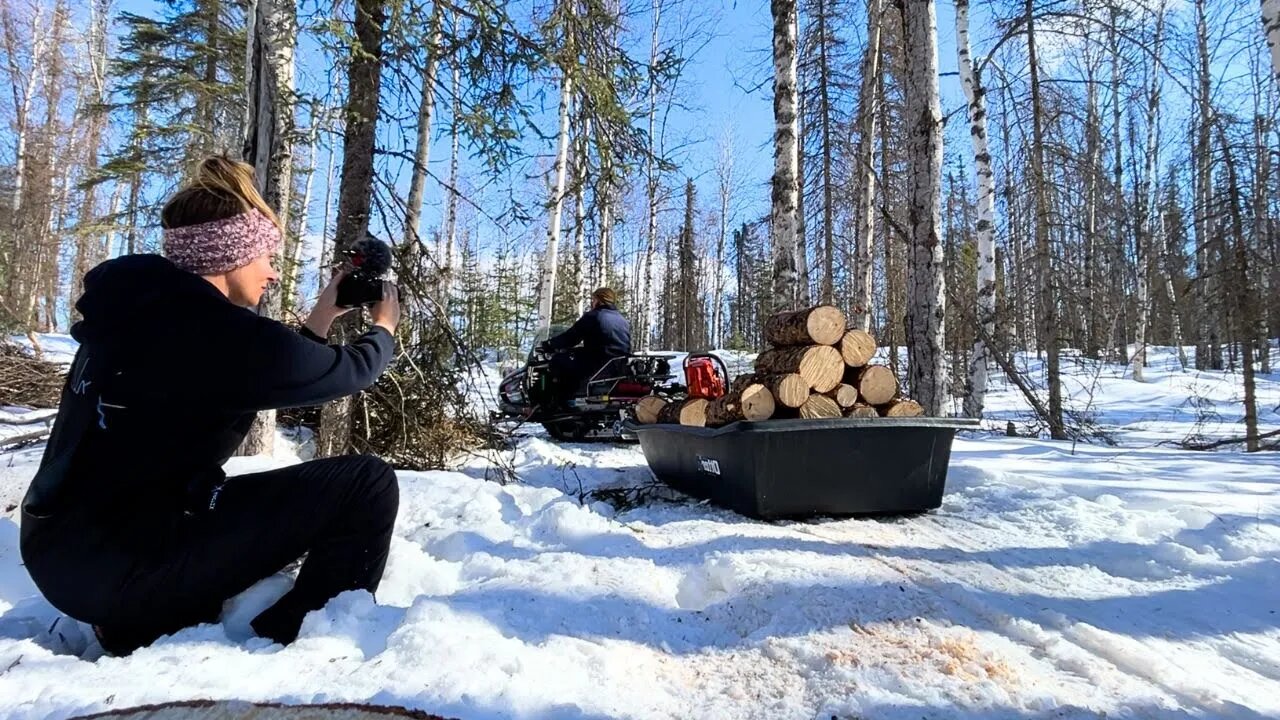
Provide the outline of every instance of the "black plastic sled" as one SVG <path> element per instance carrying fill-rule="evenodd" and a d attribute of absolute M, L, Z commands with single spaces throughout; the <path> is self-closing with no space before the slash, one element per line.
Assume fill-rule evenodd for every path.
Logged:
<path fill-rule="evenodd" d="M 637 434 L 648 465 L 657 479 L 680 491 L 754 518 L 763 519 L 833 516 L 915 514 L 940 507 L 955 431 L 979 428 L 978 420 L 941 418 L 846 418 L 842 419 L 742 421 L 716 429 L 665 424 L 643 425 L 628 423 L 628 430 Z"/>

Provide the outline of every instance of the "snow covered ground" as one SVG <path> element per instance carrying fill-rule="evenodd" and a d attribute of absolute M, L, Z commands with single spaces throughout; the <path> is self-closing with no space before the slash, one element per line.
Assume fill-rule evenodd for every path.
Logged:
<path fill-rule="evenodd" d="M 1214 437 L 1241 435 L 1238 377 L 1181 371 L 1169 350 L 1155 350 L 1145 384 L 1133 383 L 1121 367 L 1066 361 L 1071 409 L 1091 414 L 1119 445 L 1063 443 L 974 432 L 957 439 L 943 508 L 916 518 L 765 523 L 752 521 L 655 487 L 636 446 L 558 445 L 535 433 L 505 455 L 521 482 L 504 485 L 485 479 L 488 462 L 474 458 L 454 472 L 401 473 L 402 506 L 388 570 L 376 601 L 366 593 L 347 593 L 307 619 L 300 641 L 286 649 L 249 636 L 247 621 L 288 586 L 287 576 L 271 578 L 228 604 L 221 624 L 187 629 L 125 659 L 99 658 L 38 594 L 20 566 L 16 504 L 39 459 L 38 446 L 0 457 L 0 717 L 59 718 L 150 702 L 201 697 L 302 702 L 345 700 L 406 705 L 457 718 L 876 718 L 1259 718 L 1280 716 L 1280 454 L 1194 453 L 1166 445 L 1192 434 Z M 994 427 L 1028 424 L 1023 400 L 998 382 L 989 403 Z M 1280 428 L 1280 376 L 1258 378 L 1263 429 Z M 592 491 L 625 489 L 643 504 L 625 511 L 592 497 Z M 277 459 L 234 460 L 237 473 L 300 459 L 288 442 Z"/>

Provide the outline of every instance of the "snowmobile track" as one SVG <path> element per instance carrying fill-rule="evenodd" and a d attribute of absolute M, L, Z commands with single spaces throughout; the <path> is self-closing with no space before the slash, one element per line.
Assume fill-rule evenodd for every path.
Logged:
<path fill-rule="evenodd" d="M 1113 685 L 1118 675 L 1174 702 L 1184 711 L 1216 718 L 1227 713 L 1252 712 L 1235 703 L 1220 699 L 1214 689 L 1203 685 L 1194 689 L 1186 688 L 1187 674 L 1176 684 L 1152 667 L 1164 667 L 1164 661 L 1155 662 L 1156 652 L 1148 647 L 1143 657 L 1154 662 L 1144 663 L 1131 653 L 1117 652 L 1108 645 L 1109 634 L 1063 616 L 1056 617 L 1011 592 L 1008 597 L 1025 611 L 1015 617 L 979 597 L 980 592 L 968 590 L 962 577 L 910 565 L 919 564 L 942 567 L 932 561 L 891 559 L 873 551 L 867 556 L 897 573 L 914 585 L 943 597 L 989 624 L 991 630 L 1024 647 L 1034 656 L 1044 658 L 1060 671 L 1094 683 Z M 962 552 L 982 552 L 990 547 L 974 540 L 973 534 L 958 531 L 954 525 L 968 525 L 993 533 L 998 529 L 955 516 L 940 517 L 922 516 L 903 521 L 913 523 L 913 537 L 935 539 L 937 548 L 953 548 Z M 841 532 L 829 526 L 799 523 L 779 525 L 829 542 L 867 544 L 868 534 L 860 524 L 856 533 Z M 1003 569 L 988 564 L 983 570 L 985 576 L 1011 588 L 1033 590 L 1034 586 Z M 1152 718 L 1168 718 L 1171 708 L 1152 710 Z M 1240 665 L 1240 671 L 1257 675 L 1264 684 L 1270 677 Z M 1082 655 L 1102 668 L 1092 667 L 1082 661 Z M 1256 714 L 1236 715 L 1243 717 L 1262 717 Z"/>

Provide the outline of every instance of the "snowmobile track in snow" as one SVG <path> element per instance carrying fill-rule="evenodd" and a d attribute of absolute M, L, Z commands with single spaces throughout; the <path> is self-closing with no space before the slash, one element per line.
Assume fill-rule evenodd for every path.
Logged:
<path fill-rule="evenodd" d="M 1187 671 L 1160 657 L 1157 651 L 1133 639 L 1098 629 L 1084 622 L 1039 608 L 1019 595 L 1034 595 L 1035 586 L 1003 569 L 987 563 L 981 570 L 990 583 L 1032 592 L 1008 595 L 1010 603 L 1018 603 L 1023 611 L 1016 617 L 979 597 L 983 590 L 969 588 L 961 576 L 947 572 L 944 564 L 918 559 L 895 560 L 874 552 L 867 530 L 875 521 L 857 521 L 856 532 L 843 532 L 830 524 L 802 523 L 778 525 L 828 542 L 861 544 L 873 550 L 867 556 L 897 573 L 914 586 L 933 593 L 970 612 L 989 625 L 989 629 L 1028 649 L 1033 656 L 1046 659 L 1057 669 L 1101 686 L 1115 686 L 1117 674 L 1176 702 L 1182 710 L 1215 718 L 1231 712 L 1233 717 L 1258 718 L 1264 717 L 1237 703 L 1222 699 L 1220 691 L 1197 679 Z M 957 526 L 966 525 L 991 534 L 1002 530 L 954 515 L 942 516 L 918 516 L 887 524 L 912 523 L 912 537 L 937 540 L 936 548 L 957 550 L 955 560 L 962 561 L 963 552 L 978 553 L 989 550 L 991 545 L 974 540 L 974 534 L 960 531 Z M 1225 652 L 1222 659 L 1233 664 L 1239 672 L 1251 674 L 1263 685 L 1273 684 L 1272 668 L 1252 668 L 1249 663 L 1238 663 Z M 1152 718 L 1170 718 L 1169 709 L 1152 710 Z M 1131 653 L 1113 646 L 1117 641 L 1136 646 Z M 1175 679 L 1167 676 L 1171 671 L 1181 676 Z M 1091 668 L 1089 661 L 1102 666 Z"/>

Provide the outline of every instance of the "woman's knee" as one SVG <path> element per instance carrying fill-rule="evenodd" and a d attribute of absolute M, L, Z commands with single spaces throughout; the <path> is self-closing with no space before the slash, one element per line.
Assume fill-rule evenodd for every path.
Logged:
<path fill-rule="evenodd" d="M 354 456 L 358 461 L 357 474 L 374 507 L 393 515 L 398 508 L 399 493 L 398 480 L 394 470 L 388 463 L 373 455 Z"/>

